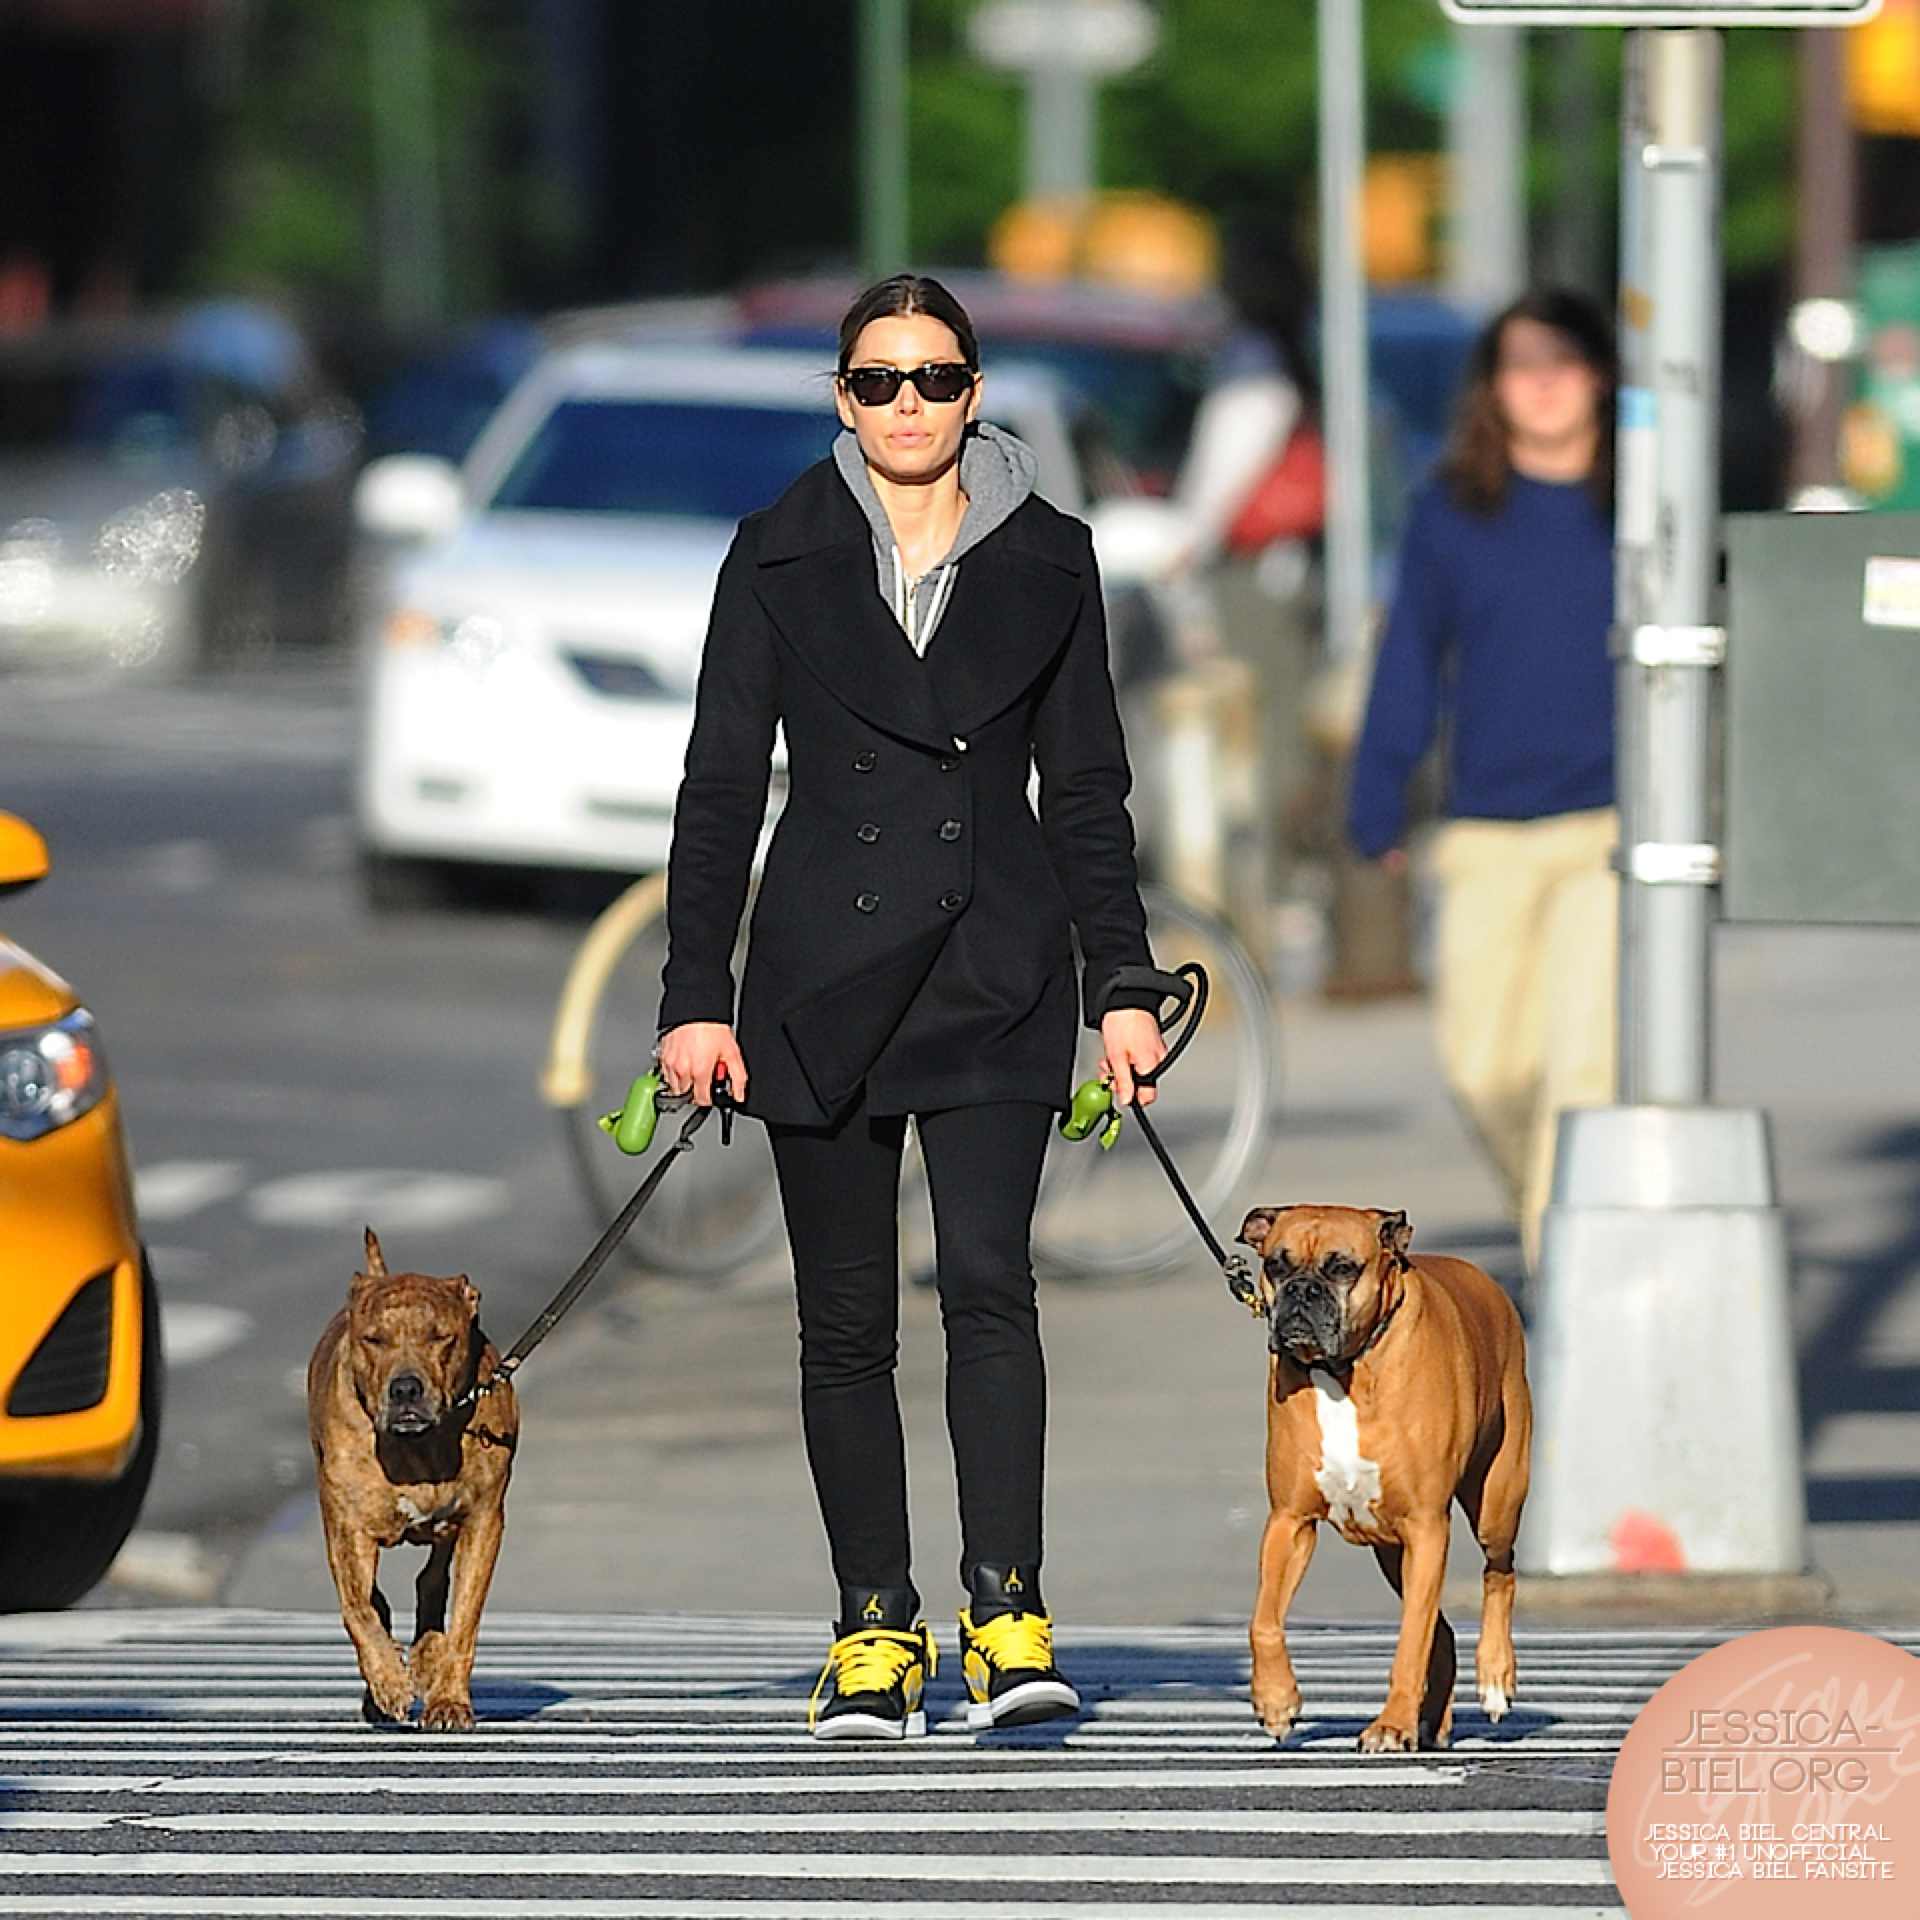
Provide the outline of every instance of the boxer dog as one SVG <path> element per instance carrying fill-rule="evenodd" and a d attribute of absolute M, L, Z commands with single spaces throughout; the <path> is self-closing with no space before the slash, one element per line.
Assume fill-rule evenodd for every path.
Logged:
<path fill-rule="evenodd" d="M 469 1400 L 468 1389 L 491 1380 L 499 1357 L 477 1322 L 479 1294 L 468 1278 L 389 1273 L 378 1240 L 367 1228 L 365 1271 L 354 1274 L 347 1304 L 321 1333 L 308 1368 L 308 1409 L 328 1563 L 366 1687 L 362 1713 L 372 1723 L 405 1721 L 417 1695 L 423 1699 L 423 1725 L 430 1730 L 470 1730 L 474 1725 L 470 1686 L 479 1622 L 504 1530 L 504 1502 L 519 1426 L 516 1398 L 506 1379 Z M 414 1642 L 404 1656 L 391 1636 L 391 1610 L 376 1580 L 380 1551 L 403 1543 L 430 1548 L 417 1579 Z"/>
<path fill-rule="evenodd" d="M 1364 1752 L 1404 1751 L 1448 1745 L 1456 1671 L 1454 1634 L 1439 1608 L 1450 1536 L 1450 1505 L 1457 1497 L 1486 1556 L 1476 1678 L 1481 1705 L 1494 1722 L 1503 1718 L 1516 1691 L 1513 1548 L 1529 1480 L 1531 1408 L 1520 1319 L 1507 1294 L 1481 1269 L 1459 1258 L 1408 1255 L 1411 1231 L 1404 1212 L 1297 1204 L 1250 1211 L 1237 1237 L 1259 1253 L 1258 1303 L 1269 1323 L 1270 1372 L 1266 1466 L 1270 1511 L 1261 1546 L 1258 1590 L 1250 1629 L 1253 1708 L 1268 1733 L 1283 1740 L 1301 1715 L 1302 1698 L 1285 1644 L 1285 1615 L 1312 1558 L 1318 1521 L 1326 1519 L 1351 1543 L 1368 1545 L 1402 1602 L 1401 1626 L 1384 1708 L 1359 1737 Z"/>

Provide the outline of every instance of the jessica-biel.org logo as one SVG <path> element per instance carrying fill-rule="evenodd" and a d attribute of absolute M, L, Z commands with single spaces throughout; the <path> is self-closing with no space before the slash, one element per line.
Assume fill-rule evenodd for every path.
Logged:
<path fill-rule="evenodd" d="M 1661 1686 L 1637 1716 L 1616 1759 L 1607 1800 L 1607 1846 L 1615 1882 L 1633 1920 L 1673 1920 L 1706 1912 L 1732 1920 L 1913 1920 L 1920 1869 L 1920 1658 L 1873 1635 L 1826 1627 L 1793 1627 L 1747 1634 L 1707 1650 Z"/>
<path fill-rule="evenodd" d="M 1662 1792 L 1735 1793 L 1830 1791 L 1852 1794 L 1867 1792 L 1873 1781 L 1873 1760 L 1891 1756 L 1899 1750 L 1875 1742 L 1885 1737 L 1878 1722 L 1862 1727 L 1848 1710 L 1831 1711 L 1817 1706 L 1801 1710 L 1694 1709 L 1680 1741 L 1661 1750 L 1660 1783 Z"/>

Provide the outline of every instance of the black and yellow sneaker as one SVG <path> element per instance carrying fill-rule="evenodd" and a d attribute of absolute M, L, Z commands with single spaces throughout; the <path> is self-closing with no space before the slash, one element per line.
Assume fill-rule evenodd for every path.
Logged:
<path fill-rule="evenodd" d="M 1079 1711 L 1079 1695 L 1054 1664 L 1051 1623 L 1039 1596 L 1037 1568 L 1012 1566 L 1000 1568 L 977 1563 L 968 1574 L 971 1605 L 959 1614 L 962 1666 L 969 1697 L 966 1722 L 973 1728 L 1026 1725 Z"/>
<path fill-rule="evenodd" d="M 926 1682 L 937 1670 L 937 1648 L 923 1619 L 918 1619 L 918 1596 L 909 1589 L 884 1589 L 855 1596 L 843 1589 L 842 1616 L 809 1705 L 809 1729 L 815 1738 L 896 1740 L 924 1735 L 927 1726 L 921 1700 Z"/>

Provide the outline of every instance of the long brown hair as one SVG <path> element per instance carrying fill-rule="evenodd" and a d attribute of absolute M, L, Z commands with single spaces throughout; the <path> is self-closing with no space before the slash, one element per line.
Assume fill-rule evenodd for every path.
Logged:
<path fill-rule="evenodd" d="M 1599 437 L 1587 484 L 1597 506 L 1610 514 L 1613 502 L 1615 401 L 1620 371 L 1612 326 L 1606 312 L 1588 296 L 1570 289 L 1553 288 L 1534 291 L 1510 303 L 1485 325 L 1470 351 L 1467 374 L 1438 472 L 1456 502 L 1477 513 L 1492 513 L 1503 503 L 1512 472 L 1508 428 L 1498 406 L 1495 384 L 1502 333 L 1510 321 L 1523 318 L 1549 327 L 1567 339 L 1602 384 L 1596 403 Z"/>

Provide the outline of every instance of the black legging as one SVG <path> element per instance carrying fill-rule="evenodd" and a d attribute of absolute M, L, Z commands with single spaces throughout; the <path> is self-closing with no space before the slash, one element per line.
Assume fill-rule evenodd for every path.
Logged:
<path fill-rule="evenodd" d="M 898 1322 L 898 1190 L 905 1121 L 868 1115 L 863 1101 L 835 1128 L 769 1127 L 796 1274 L 800 1325 L 803 1430 L 837 1579 L 846 1587 L 904 1588 L 911 1584 L 904 1447 L 894 1383 Z M 1014 1102 L 939 1110 L 916 1116 L 933 1205 L 939 1291 L 947 1345 L 947 1418 L 955 1457 L 965 1564 L 1034 1565 L 1040 1560 L 1045 1381 L 1030 1253 L 1031 1223 L 1052 1111 L 1042 1103 Z"/>

